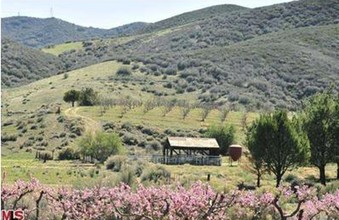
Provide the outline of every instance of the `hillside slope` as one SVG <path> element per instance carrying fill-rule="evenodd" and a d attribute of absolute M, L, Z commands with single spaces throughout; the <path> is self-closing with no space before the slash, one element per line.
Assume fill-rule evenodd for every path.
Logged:
<path fill-rule="evenodd" d="M 49 45 L 59 44 L 64 42 L 71 41 L 87 40 L 97 38 L 103 38 L 116 37 L 116 36 L 132 34 L 145 27 L 146 23 L 138 22 L 121 26 L 116 28 L 108 29 L 102 29 L 89 27 L 89 28 L 77 25 L 55 18 L 48 18 L 44 19 L 38 18 L 19 16 L 0 19 L 2 23 L 1 28 L 2 36 L 21 43 L 30 47 L 43 47 Z"/>
<path fill-rule="evenodd" d="M 187 94 L 196 93 L 200 103 L 210 103 L 214 105 L 222 105 L 226 103 L 254 108 L 271 108 L 275 106 L 295 109 L 303 98 L 307 97 L 327 87 L 331 83 L 339 81 L 338 66 L 339 30 L 338 26 L 339 2 L 335 0 L 303 0 L 254 9 L 241 10 L 214 15 L 208 18 L 154 32 L 114 39 L 89 41 L 77 45 L 78 49 L 71 49 L 72 45 L 68 45 L 67 51 L 59 56 L 63 63 L 70 69 L 75 69 L 110 60 L 118 60 L 126 63 L 137 62 L 142 74 L 160 76 L 168 80 L 161 85 L 166 88 L 175 89 L 177 94 Z M 147 91 L 154 92 L 151 88 L 142 88 Z M 176 75 L 175 79 L 169 78 Z"/>
<path fill-rule="evenodd" d="M 63 71 L 64 69 L 64 65 L 59 58 L 36 49 L 26 47 L 10 40 L 2 38 L 1 43 L 1 82 L 2 86 L 9 87 L 17 86 L 31 82 L 50 76 L 54 75 Z"/>
<path fill-rule="evenodd" d="M 333 0 L 324 1 L 318 0 L 303 0 L 293 2 L 246 10 L 242 10 L 221 14 L 217 14 L 208 19 L 203 20 L 191 23 L 166 34 L 160 36 L 144 43 L 138 42 L 135 44 L 133 49 L 142 53 L 146 53 L 163 51 L 177 52 L 211 47 L 216 46 L 225 46 L 257 37 L 265 34 L 297 28 L 313 26 L 315 27 L 320 26 L 339 23 L 339 1 Z"/>
<path fill-rule="evenodd" d="M 217 46 L 183 52 L 148 53 L 122 57 L 117 54 L 97 50 L 87 46 L 83 49 L 91 52 L 96 56 L 79 53 L 71 53 L 60 57 L 64 58 L 68 56 L 81 62 L 100 62 L 100 58 L 107 59 L 108 53 L 115 59 L 127 62 L 134 60 L 146 64 L 141 70 L 146 74 L 167 77 L 173 75 L 179 76 L 179 79 L 169 84 L 164 82 L 164 87 L 175 88 L 178 94 L 182 93 L 199 92 L 199 102 L 219 104 L 230 103 L 244 105 L 250 108 L 271 108 L 275 106 L 295 109 L 300 103 L 302 99 L 324 89 L 334 82 L 339 82 L 339 24 L 328 25 L 315 27 L 305 27 L 287 30 L 268 34 L 244 41 L 221 47 Z M 120 50 L 120 54 L 124 54 L 124 50 Z M 119 52 L 119 46 L 114 51 Z"/>
<path fill-rule="evenodd" d="M 205 8 L 184 13 L 170 18 L 153 23 L 152 23 L 145 27 L 142 31 L 143 33 L 147 33 L 161 30 L 165 29 L 179 26 L 187 24 L 201 20 L 208 19 L 217 15 L 243 10 L 246 10 L 247 8 L 241 6 L 225 4 L 226 5 L 218 5 Z"/>
<path fill-rule="evenodd" d="M 62 57 L 66 59 L 69 58 L 74 60 L 78 56 L 88 60 L 93 59 L 94 63 L 102 61 L 107 59 L 121 57 L 138 57 L 138 53 L 142 58 L 146 55 L 153 56 L 158 53 L 178 53 L 196 50 L 213 47 L 223 47 L 271 33 L 288 31 L 296 28 L 307 27 L 312 27 L 316 29 L 321 26 L 339 23 L 339 2 L 335 0 L 322 1 L 320 0 L 302 0 L 298 1 L 253 9 L 243 10 L 213 16 L 210 18 L 195 22 L 186 25 L 142 35 L 134 36 L 129 40 L 121 43 L 110 42 L 96 45 L 94 44 L 84 48 L 85 53 L 81 51 L 81 55 L 76 53 L 66 53 Z M 81 64 L 83 62 L 77 62 L 75 65 Z M 119 42 L 119 38 L 115 41 Z"/>

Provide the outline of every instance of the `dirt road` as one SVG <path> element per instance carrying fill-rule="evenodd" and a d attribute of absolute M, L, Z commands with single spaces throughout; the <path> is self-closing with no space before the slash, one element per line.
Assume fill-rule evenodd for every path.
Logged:
<path fill-rule="evenodd" d="M 75 107 L 67 109 L 66 108 L 65 112 L 64 112 L 67 117 L 74 118 L 81 118 L 81 119 L 85 124 L 85 131 L 88 132 L 95 132 L 101 130 L 101 128 L 100 123 L 99 123 L 96 121 L 89 117 L 78 114 L 79 107 Z"/>

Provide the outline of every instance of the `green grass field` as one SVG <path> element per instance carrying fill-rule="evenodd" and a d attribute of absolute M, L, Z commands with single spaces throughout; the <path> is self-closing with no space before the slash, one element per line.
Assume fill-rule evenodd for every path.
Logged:
<path fill-rule="evenodd" d="M 35 177 L 42 183 L 54 186 L 73 186 L 78 188 L 89 187 L 100 184 L 110 186 L 117 184 L 120 178 L 118 173 L 106 170 L 104 166 L 96 166 L 92 164 L 86 164 L 78 162 L 66 161 L 48 161 L 44 163 L 35 159 L 33 154 L 25 153 L 17 153 L 12 155 L 2 156 L 2 162 L 1 160 L 2 172 L 6 172 L 5 183 L 9 184 L 14 182 L 18 179 L 22 179 L 27 180 L 31 177 Z M 189 185 L 195 181 L 199 181 L 207 182 L 207 175 L 210 174 L 211 176 L 210 184 L 218 191 L 227 191 L 236 188 L 236 185 L 242 182 L 255 185 L 256 177 L 249 169 L 250 164 L 244 157 L 240 163 L 235 163 L 231 166 L 228 160 L 228 157 L 224 157 L 222 166 L 194 166 L 186 164 L 178 166 L 172 165 L 159 165 L 171 172 L 171 183 L 179 182 L 183 184 Z M 302 167 L 285 173 L 285 177 L 290 174 L 296 176 L 300 179 L 305 180 L 316 180 L 318 176 L 318 170 L 313 167 Z M 273 175 L 264 174 L 262 181 L 262 186 L 261 190 L 265 190 L 274 188 L 275 182 Z M 336 168 L 336 164 L 328 164 L 326 174 L 328 178 L 335 179 Z M 136 178 L 133 184 L 138 184 L 141 178 Z M 148 167 L 152 167 L 156 165 L 149 164 Z"/>
<path fill-rule="evenodd" d="M 55 45 L 47 48 L 43 48 L 42 51 L 57 56 L 60 54 L 73 50 L 79 50 L 83 48 L 82 43 L 83 42 L 69 42 L 71 43 L 67 43 Z"/>
<path fill-rule="evenodd" d="M 237 112 L 233 111 L 229 112 L 225 121 L 221 123 L 220 116 L 221 112 L 215 109 L 210 112 L 204 121 L 201 120 L 201 108 L 195 108 L 190 111 L 187 117 L 183 119 L 180 107 L 176 107 L 164 116 L 163 115 L 163 107 L 157 107 L 146 113 L 144 113 L 144 108 L 143 106 L 135 108 L 129 111 L 121 117 L 121 113 L 123 110 L 121 106 L 117 106 L 107 110 L 104 114 L 101 114 L 100 107 L 80 107 L 78 113 L 81 115 L 94 119 L 103 123 L 111 121 L 118 123 L 122 123 L 129 122 L 136 125 L 142 125 L 162 130 L 169 129 L 184 129 L 184 130 L 204 128 L 205 129 L 212 125 L 234 125 L 236 132 L 236 140 L 240 145 L 244 139 L 244 132 L 241 121 L 244 114 L 244 112 Z M 247 113 L 247 124 L 251 123 L 260 114 L 252 112 Z"/>

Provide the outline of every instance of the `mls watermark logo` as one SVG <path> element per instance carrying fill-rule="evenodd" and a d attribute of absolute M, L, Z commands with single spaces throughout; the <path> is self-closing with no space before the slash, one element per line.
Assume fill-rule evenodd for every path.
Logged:
<path fill-rule="evenodd" d="M 19 209 L 17 210 L 1 210 L 1 220 L 24 220 L 24 211 Z"/>

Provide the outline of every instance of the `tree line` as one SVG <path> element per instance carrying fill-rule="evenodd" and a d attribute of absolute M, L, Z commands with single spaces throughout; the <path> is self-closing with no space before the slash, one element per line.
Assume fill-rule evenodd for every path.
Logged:
<path fill-rule="evenodd" d="M 278 110 L 270 114 L 266 114 L 262 115 L 247 128 L 246 140 L 246 144 L 251 154 L 252 163 L 257 175 L 257 186 L 259 187 L 262 174 L 266 171 L 273 173 L 276 177 L 276 186 L 279 186 L 285 172 L 299 165 L 311 164 L 315 166 L 319 169 L 320 182 L 326 186 L 325 168 L 327 164 L 332 162 L 337 163 L 337 180 L 339 177 L 339 95 L 332 92 L 332 90 L 317 94 L 309 99 L 304 105 L 303 110 L 289 119 L 287 111 Z"/>

